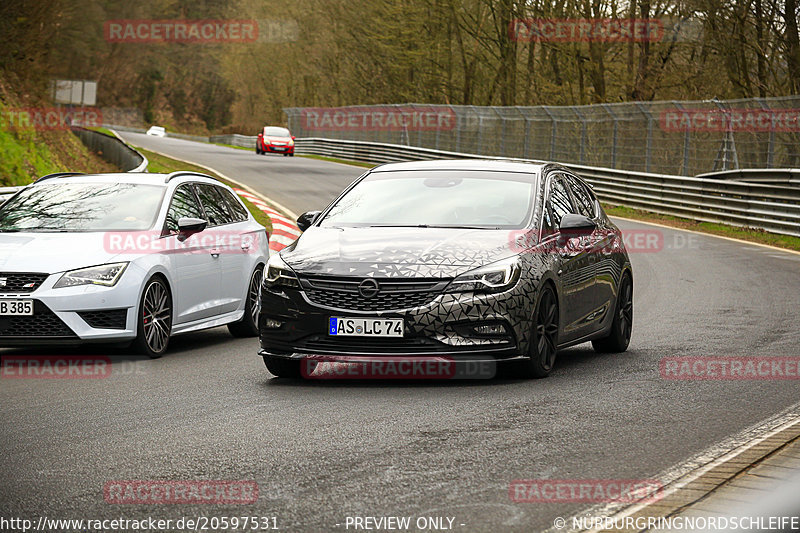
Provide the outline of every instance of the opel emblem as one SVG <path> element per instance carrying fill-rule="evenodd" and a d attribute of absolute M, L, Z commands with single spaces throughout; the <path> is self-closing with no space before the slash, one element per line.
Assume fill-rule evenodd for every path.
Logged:
<path fill-rule="evenodd" d="M 371 278 L 367 278 L 360 283 L 358 287 L 358 291 L 361 296 L 365 298 L 371 298 L 377 295 L 379 291 L 379 285 L 377 281 Z"/>

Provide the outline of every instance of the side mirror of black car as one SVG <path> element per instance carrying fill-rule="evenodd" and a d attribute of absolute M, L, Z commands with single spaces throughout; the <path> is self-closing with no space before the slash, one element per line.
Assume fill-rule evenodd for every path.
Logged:
<path fill-rule="evenodd" d="M 567 214 L 562 217 L 561 222 L 559 227 L 561 243 L 565 243 L 568 239 L 578 237 L 589 235 L 595 230 L 597 226 L 592 220 L 585 216 L 577 214 Z"/>
<path fill-rule="evenodd" d="M 178 220 L 178 227 L 179 231 L 178 240 L 183 241 L 193 234 L 201 232 L 206 229 L 208 222 L 202 219 L 187 217 L 183 217 Z"/>
<path fill-rule="evenodd" d="M 297 222 L 298 228 L 302 231 L 307 230 L 314 222 L 321 213 L 321 211 L 309 211 L 304 213 L 298 217 Z"/>

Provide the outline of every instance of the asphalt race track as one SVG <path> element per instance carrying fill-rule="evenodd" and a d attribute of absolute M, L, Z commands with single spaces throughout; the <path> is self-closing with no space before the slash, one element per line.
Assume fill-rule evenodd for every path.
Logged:
<path fill-rule="evenodd" d="M 168 356 L 157 360 L 117 358 L 107 379 L 3 379 L 0 383 L 0 472 L 0 506 L 3 516 L 65 518 L 179 518 L 183 516 L 275 516 L 281 531 L 345 531 L 346 516 L 453 516 L 455 531 L 536 531 L 551 528 L 555 517 L 572 515 L 588 505 L 580 503 L 517 504 L 509 499 L 509 482 L 518 479 L 646 479 L 800 401 L 797 381 L 674 381 L 661 378 L 658 361 L 667 356 L 797 356 L 800 350 L 797 309 L 800 286 L 800 255 L 696 234 L 621 221 L 620 227 L 661 231 L 662 248 L 631 253 L 635 280 L 634 334 L 629 351 L 621 355 L 596 355 L 588 343 L 562 352 L 551 377 L 536 381 L 407 382 L 331 381 L 295 382 L 273 379 L 258 356 L 256 339 L 233 339 L 224 327 L 173 339 Z M 124 134 L 129 142 L 212 167 L 298 212 L 321 208 L 364 169 L 300 157 L 258 156 L 252 152 L 173 139 Z M 111 480 L 256 480 L 260 499 L 253 505 L 121 505 L 105 503 L 102 487 Z M 2 350 L 2 354 L 116 354 L 111 347 L 36 350 Z"/>

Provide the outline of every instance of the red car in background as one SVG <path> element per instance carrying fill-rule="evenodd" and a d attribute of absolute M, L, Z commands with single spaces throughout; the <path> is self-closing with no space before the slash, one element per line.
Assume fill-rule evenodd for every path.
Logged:
<path fill-rule="evenodd" d="M 258 133 L 256 144 L 256 154 L 275 153 L 283 154 L 285 156 L 294 156 L 294 137 L 287 128 L 280 127 L 265 126 L 262 131 Z"/>

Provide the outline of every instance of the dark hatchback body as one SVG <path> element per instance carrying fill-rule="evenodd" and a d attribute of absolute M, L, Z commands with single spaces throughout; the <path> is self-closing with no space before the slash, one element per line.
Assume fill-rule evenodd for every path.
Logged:
<path fill-rule="evenodd" d="M 388 164 L 375 168 L 357 180 L 323 211 L 307 213 L 298 220 L 304 235 L 270 260 L 261 294 L 260 336 L 264 360 L 273 375 L 298 377 L 300 361 L 306 356 L 355 357 L 377 360 L 388 356 L 427 357 L 512 362 L 519 376 L 544 377 L 551 371 L 557 349 L 591 340 L 599 351 L 624 351 L 629 343 L 632 320 L 632 272 L 620 230 L 608 219 L 589 186 L 563 166 L 472 160 Z"/>

